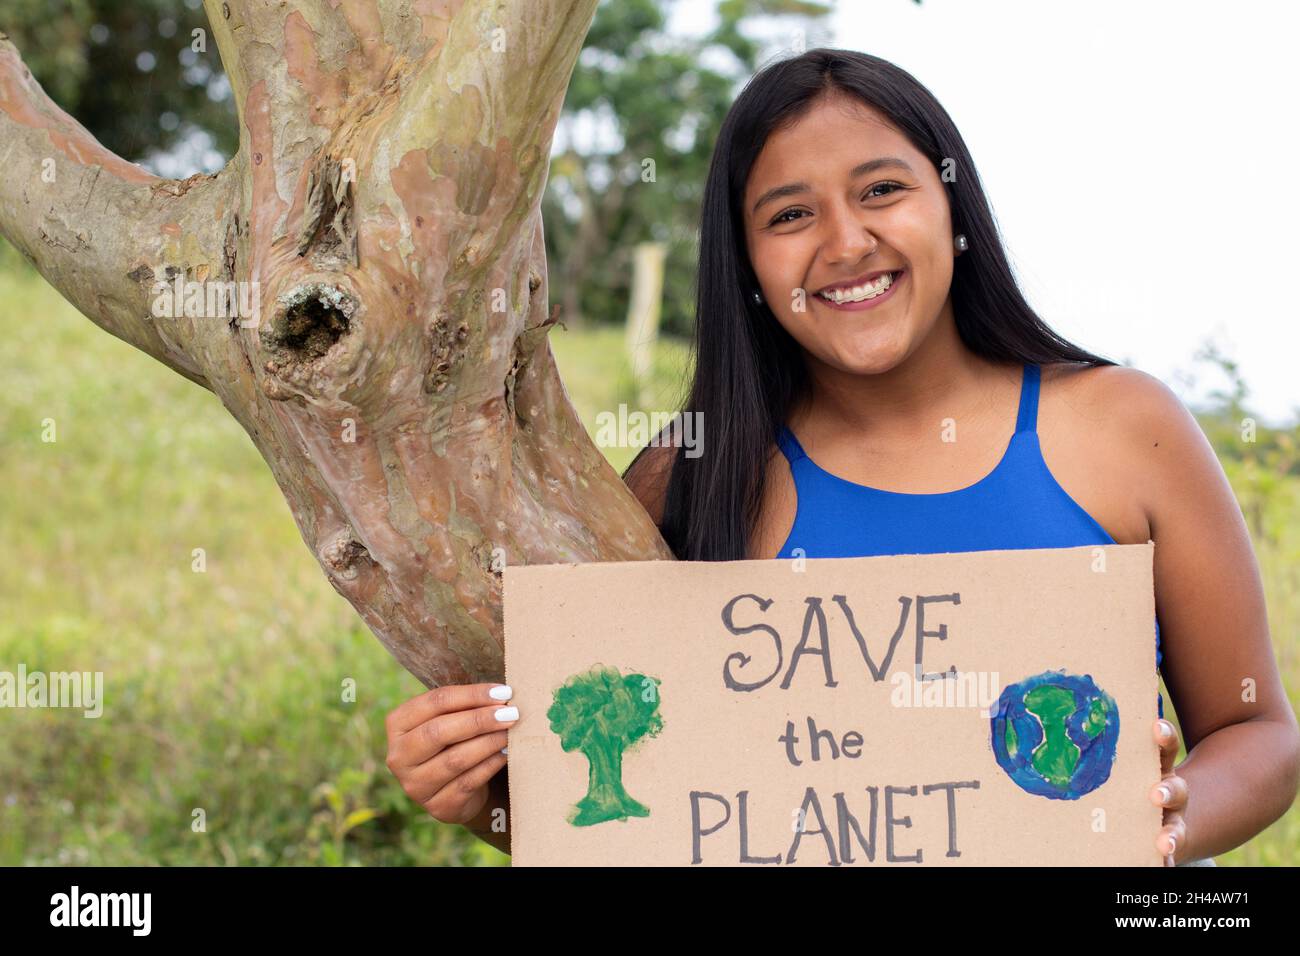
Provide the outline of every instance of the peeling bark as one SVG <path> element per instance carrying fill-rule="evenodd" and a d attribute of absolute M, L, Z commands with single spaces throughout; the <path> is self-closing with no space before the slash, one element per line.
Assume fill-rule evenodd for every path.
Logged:
<path fill-rule="evenodd" d="M 546 335 L 551 326 L 540 205 L 554 123 L 597 0 L 281 0 L 208 0 L 207 11 L 240 112 L 240 149 L 219 175 L 160 180 L 108 152 L 43 94 L 8 41 L 0 37 L 0 161 L 10 175 L 0 183 L 0 231 L 90 320 L 219 395 L 267 461 L 324 573 L 400 663 L 428 686 L 502 679 L 500 565 L 672 558 L 652 522 L 587 436 L 560 383 Z M 254 316 L 151 314 L 160 283 L 244 283 L 258 291 Z"/>

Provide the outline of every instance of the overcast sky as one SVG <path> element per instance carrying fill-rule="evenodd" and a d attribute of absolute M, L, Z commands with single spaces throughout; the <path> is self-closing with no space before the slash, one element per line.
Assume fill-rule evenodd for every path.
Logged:
<path fill-rule="evenodd" d="M 1293 3 L 1262 0 L 1216 3 L 1187 0 L 977 0 L 839 0 L 832 44 L 884 57 L 905 69 L 931 90 L 952 116 L 976 161 L 1025 293 L 1054 328 L 1083 347 L 1156 375 L 1190 403 L 1224 382 L 1192 356 L 1207 339 L 1238 361 L 1250 392 L 1246 403 L 1273 424 L 1300 414 L 1300 311 L 1292 288 L 1300 269 L 1300 191 L 1290 165 L 1300 158 L 1300 60 L 1295 47 L 1300 18 Z M 712 16 L 709 6 L 686 0 L 673 18 L 676 30 L 703 30 Z"/>

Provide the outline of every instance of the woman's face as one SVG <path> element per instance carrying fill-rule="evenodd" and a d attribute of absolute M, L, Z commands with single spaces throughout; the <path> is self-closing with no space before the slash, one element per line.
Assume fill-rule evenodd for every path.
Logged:
<path fill-rule="evenodd" d="M 749 256 L 766 303 L 780 323 L 816 359 L 843 372 L 865 375 L 889 370 L 914 351 L 936 325 L 947 306 L 955 253 L 947 195 L 936 168 L 882 114 L 853 98 L 837 93 L 819 97 L 793 125 L 770 135 L 751 170 L 744 197 L 745 232 Z M 889 288 L 876 281 L 886 272 L 896 274 Z M 839 289 L 836 303 L 825 298 L 830 289 Z"/>

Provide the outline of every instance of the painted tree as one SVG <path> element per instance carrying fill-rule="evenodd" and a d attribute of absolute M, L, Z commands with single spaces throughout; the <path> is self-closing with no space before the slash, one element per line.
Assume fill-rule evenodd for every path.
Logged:
<path fill-rule="evenodd" d="M 216 394 L 253 439 L 287 499 L 300 532 L 329 579 L 401 664 L 427 685 L 502 679 L 501 572 L 507 564 L 672 558 L 651 520 L 590 440 L 564 392 L 548 343 L 547 275 L 540 208 L 553 130 L 596 0 L 206 0 L 207 14 L 239 109 L 239 150 L 219 174 L 162 180 L 106 150 L 43 93 L 6 37 L 0 44 L 0 230 L 57 290 L 93 322 Z M 198 308 L 154 315 L 161 294 L 231 282 L 254 294 L 252 316 Z"/>
<path fill-rule="evenodd" d="M 573 826 L 587 826 L 609 821 L 648 816 L 650 809 L 627 793 L 622 780 L 623 753 L 643 738 L 657 736 L 664 727 L 659 708 L 659 680 L 640 674 L 621 675 L 614 667 L 596 665 L 586 672 L 573 675 L 553 693 L 553 701 L 546 714 L 551 731 L 560 736 L 562 749 L 566 752 L 580 752 L 587 759 L 589 767 L 587 792 L 575 805 L 569 821 Z"/>

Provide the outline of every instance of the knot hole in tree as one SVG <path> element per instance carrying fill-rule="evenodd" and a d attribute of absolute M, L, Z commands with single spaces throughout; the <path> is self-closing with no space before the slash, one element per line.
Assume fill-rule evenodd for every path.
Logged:
<path fill-rule="evenodd" d="M 261 380 L 262 391 L 274 400 L 306 400 L 307 395 L 318 395 L 329 388 L 329 381 L 342 373 L 350 360 L 334 350 L 345 337 L 357 331 L 359 299 L 329 281 L 311 281 L 297 286 L 279 297 L 269 325 L 261 334 L 262 347 L 269 353 L 263 368 L 274 377 Z"/>
<path fill-rule="evenodd" d="M 282 297 L 267 338 L 267 345 L 281 358 L 287 361 L 313 361 L 322 357 L 349 331 L 352 317 L 356 312 L 357 301 L 349 294 L 335 287 L 324 284 L 311 284 L 299 287 Z"/>

